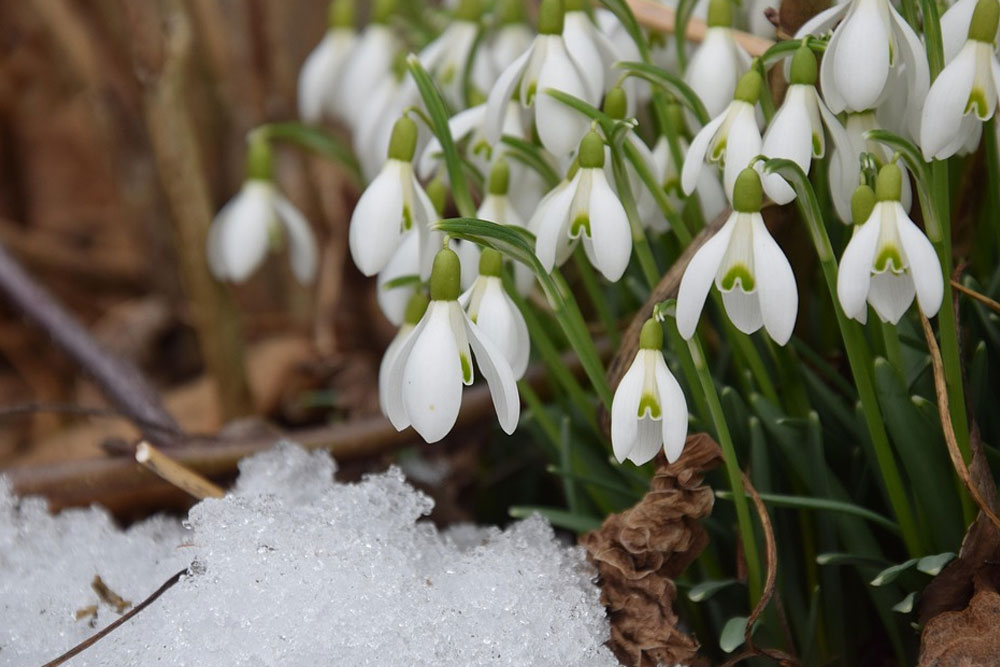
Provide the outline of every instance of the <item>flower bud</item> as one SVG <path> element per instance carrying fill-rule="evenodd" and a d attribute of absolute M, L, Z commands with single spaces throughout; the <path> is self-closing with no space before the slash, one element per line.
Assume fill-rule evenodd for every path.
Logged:
<path fill-rule="evenodd" d="M 561 35 L 563 31 L 564 21 L 564 9 L 563 0 L 542 0 L 539 10 L 538 27 L 539 34 L 546 35 Z"/>
<path fill-rule="evenodd" d="M 434 259 L 430 280 L 430 298 L 434 301 L 452 301 L 457 300 L 460 293 L 460 261 L 456 253 L 447 248 L 440 249 Z"/>
<path fill-rule="evenodd" d="M 707 17 L 707 24 L 709 28 L 714 27 L 732 27 L 732 4 L 731 0 L 710 0 Z"/>
<path fill-rule="evenodd" d="M 604 141 L 595 131 L 591 130 L 584 137 L 581 141 L 578 156 L 580 168 L 603 168 L 605 160 L 604 147 Z"/>
<path fill-rule="evenodd" d="M 617 86 L 609 90 L 606 95 L 603 106 L 603 111 L 610 117 L 617 120 L 625 119 L 627 107 L 627 99 L 625 91 L 621 87 Z"/>
<path fill-rule="evenodd" d="M 418 131 L 416 124 L 411 118 L 404 114 L 395 124 L 392 131 L 388 152 L 388 158 L 408 162 L 412 162 L 416 147 Z"/>
<path fill-rule="evenodd" d="M 479 275 L 489 277 L 500 277 L 503 265 L 503 258 L 500 252 L 492 248 L 486 247 L 482 249 L 479 265 Z"/>
<path fill-rule="evenodd" d="M 876 195 L 873 189 L 866 184 L 862 184 L 854 191 L 851 201 L 851 209 L 853 224 L 860 225 L 867 221 L 876 203 Z"/>
<path fill-rule="evenodd" d="M 429 303 L 428 297 L 422 290 L 418 289 L 411 296 L 407 304 L 404 317 L 404 324 L 417 325 L 425 313 Z"/>
<path fill-rule="evenodd" d="M 761 76 L 756 69 L 751 69 L 742 76 L 737 85 L 734 95 L 734 100 L 739 100 L 754 105 L 758 102 L 762 81 Z"/>
<path fill-rule="evenodd" d="M 995 38 L 1000 17 L 1000 3 L 996 0 L 978 0 L 972 16 L 968 32 L 968 39 L 992 44 Z"/>
<path fill-rule="evenodd" d="M 509 188 L 509 165 L 505 159 L 499 158 L 493 165 L 490 172 L 488 182 L 488 193 L 494 195 L 507 195 Z"/>
<path fill-rule="evenodd" d="M 790 80 L 790 84 L 801 84 L 815 86 L 817 79 L 817 60 L 811 49 L 804 43 L 796 51 L 793 57 L 791 65 Z"/>
<path fill-rule="evenodd" d="M 662 325 L 654 319 L 650 318 L 644 324 L 641 330 L 639 340 L 639 349 L 661 350 L 663 346 L 663 334 Z"/>
<path fill-rule="evenodd" d="M 733 209 L 738 212 L 747 213 L 758 213 L 761 209 L 763 197 L 760 175 L 753 168 L 745 168 L 736 179 L 733 192 Z"/>
<path fill-rule="evenodd" d="M 882 167 L 879 171 L 876 181 L 876 185 L 875 192 L 877 201 L 899 201 L 901 196 L 902 172 L 896 164 L 890 163 Z"/>

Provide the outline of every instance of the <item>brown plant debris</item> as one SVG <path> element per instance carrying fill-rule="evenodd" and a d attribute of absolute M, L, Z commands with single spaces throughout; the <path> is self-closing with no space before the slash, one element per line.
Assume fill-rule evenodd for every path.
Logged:
<path fill-rule="evenodd" d="M 941 613 L 928 623 L 922 634 L 920 660 L 921 667 L 977 666 L 995 665 L 1000 653 L 1000 634 L 996 631 L 1000 622 L 1000 597 L 993 582 L 984 576 L 977 576 L 975 583 L 976 591 L 966 609 Z"/>
<path fill-rule="evenodd" d="M 696 639 L 678 627 L 678 618 L 672 607 L 677 591 L 673 580 L 697 557 L 708 542 L 707 533 L 698 521 L 710 514 L 714 500 L 713 490 L 702 484 L 705 473 L 717 467 L 722 462 L 719 447 L 706 433 L 688 437 L 682 457 L 673 464 L 660 466 L 653 477 L 650 490 L 638 504 L 622 513 L 610 515 L 599 530 L 588 533 L 580 539 L 598 570 L 603 603 L 608 610 L 611 623 L 610 647 L 623 664 L 639 667 L 651 667 L 658 664 L 689 664 L 696 659 L 699 645 Z"/>
<path fill-rule="evenodd" d="M 124 599 L 106 584 L 98 574 L 91 583 L 92 588 L 99 597 L 101 601 L 115 609 L 118 614 L 122 614 L 132 606 L 132 602 Z"/>

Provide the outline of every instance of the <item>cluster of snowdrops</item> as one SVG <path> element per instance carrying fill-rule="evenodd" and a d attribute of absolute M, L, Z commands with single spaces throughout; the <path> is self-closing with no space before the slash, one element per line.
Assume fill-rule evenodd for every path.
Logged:
<path fill-rule="evenodd" d="M 768 168 L 770 158 L 788 160 L 808 175 L 813 162 L 826 158 L 829 197 L 840 224 L 853 225 L 853 235 L 840 258 L 835 291 L 845 316 L 865 322 L 869 304 L 881 321 L 895 324 L 915 300 L 926 317 L 936 315 L 942 303 L 944 275 L 933 245 L 908 215 L 913 199 L 907 161 L 871 131 L 884 130 L 918 145 L 926 162 L 976 150 L 999 101 L 1000 71 L 996 48 L 999 0 L 959 0 L 940 17 L 945 66 L 932 83 L 924 41 L 888 0 L 846 0 L 815 16 L 780 50 L 787 90 L 766 124 L 763 103 L 770 101 L 761 58 L 753 58 L 740 46 L 734 24 L 773 38 L 775 28 L 763 18 L 767 3 L 708 0 L 694 9 L 708 24 L 701 44 L 679 46 L 662 36 L 641 45 L 620 14 L 577 0 L 541 0 L 533 28 L 522 0 L 460 0 L 447 10 L 438 35 L 417 54 L 409 54 L 392 17 L 400 9 L 390 0 L 374 2 L 366 26 L 357 25 L 353 1 L 333 0 L 327 33 L 302 67 L 299 84 L 299 111 L 305 123 L 339 122 L 349 127 L 365 189 L 350 220 L 351 257 L 364 275 L 377 276 L 379 306 L 399 330 L 381 364 L 379 393 L 382 409 L 398 430 L 411 426 L 429 443 L 442 439 L 457 422 L 463 386 L 473 383 L 473 358 L 489 386 L 500 425 L 509 434 L 519 422 L 518 381 L 527 370 L 530 348 L 529 330 L 513 296 L 531 294 L 540 277 L 567 261 L 580 243 L 589 263 L 608 281 L 619 282 L 634 257 L 643 264 L 646 236 L 680 231 L 679 209 L 693 201 L 707 220 L 730 211 L 722 227 L 696 251 L 685 269 L 677 297 L 644 325 L 634 361 L 615 390 L 611 412 L 612 445 L 617 459 L 643 464 L 662 448 L 671 462 L 681 455 L 689 418 L 684 393 L 664 360 L 662 319 L 673 317 L 680 337 L 691 339 L 713 285 L 734 328 L 749 334 L 763 328 L 779 346 L 790 341 L 798 310 L 796 279 L 788 260 L 765 226 L 760 210 L 767 200 L 783 205 L 801 196 L 786 173 Z M 274 187 L 267 143 L 251 137 L 248 180 L 211 226 L 207 255 L 217 278 L 240 282 L 255 270 L 276 238 L 286 237 L 295 274 L 303 283 L 314 279 L 318 253 L 308 221 Z M 450 192 L 462 216 L 503 225 L 533 247 L 531 261 L 443 233 L 440 223 Z M 420 75 L 434 83 L 430 97 L 451 115 L 443 132 L 433 123 Z M 653 117 L 656 131 L 641 126 L 636 117 Z"/>

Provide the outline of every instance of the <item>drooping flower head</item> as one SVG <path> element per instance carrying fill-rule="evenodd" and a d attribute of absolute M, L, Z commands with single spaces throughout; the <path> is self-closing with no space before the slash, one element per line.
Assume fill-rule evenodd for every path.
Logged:
<path fill-rule="evenodd" d="M 755 332 L 763 326 L 774 341 L 783 345 L 790 339 L 796 319 L 798 299 L 795 278 L 788 260 L 768 231 L 760 212 L 763 194 L 759 175 L 753 168 L 746 168 L 736 182 L 732 213 L 721 229 L 700 248 L 691 260 L 682 278 L 677 297 L 677 325 L 682 338 L 689 339 L 693 336 L 705 301 L 713 283 L 720 290 L 726 312 L 736 328 L 747 334 Z"/>
<path fill-rule="evenodd" d="M 298 109 L 303 120 L 308 123 L 317 123 L 325 116 L 346 120 L 340 87 L 345 69 L 345 65 L 357 41 L 354 0 L 334 0 L 329 7 L 327 33 L 303 64 L 298 81 Z"/>
<path fill-rule="evenodd" d="M 357 130 L 371 111 L 371 98 L 363 92 L 375 90 L 386 79 L 390 77 L 401 43 L 398 37 L 389 25 L 389 21 L 396 10 L 397 0 L 373 0 L 369 23 L 364 29 L 344 66 L 338 96 L 343 107 L 343 113 L 352 129 Z"/>
<path fill-rule="evenodd" d="M 389 389 L 389 373 L 400 351 L 426 312 L 429 300 L 424 289 L 418 289 L 412 291 L 405 305 L 405 310 L 396 335 L 386 349 L 380 364 L 379 373 L 379 404 L 383 414 L 388 414 L 387 409 Z"/>
<path fill-rule="evenodd" d="M 503 352 L 471 321 L 458 302 L 460 290 L 460 265 L 458 257 L 451 249 L 444 248 L 436 254 L 430 280 L 430 302 L 422 318 L 402 345 L 388 369 L 384 410 L 395 428 L 401 430 L 411 425 L 429 443 L 438 441 L 450 432 L 457 419 L 461 403 L 462 387 L 473 383 L 473 355 L 488 384 L 501 427 L 508 435 L 515 429 L 520 413 L 519 397 L 513 372 Z"/>
<path fill-rule="evenodd" d="M 923 314 L 931 318 L 939 310 L 943 296 L 943 276 L 941 267 L 933 246 L 923 233 L 909 218 L 900 202 L 902 172 L 894 163 L 880 168 L 876 183 L 875 200 L 866 218 L 864 201 L 855 197 L 855 221 L 864 220 L 848 244 L 841 259 L 837 279 L 837 293 L 844 312 L 848 317 L 864 322 L 867 316 L 866 303 L 870 303 L 883 321 L 895 324 L 912 303 L 915 294 Z"/>
<path fill-rule="evenodd" d="M 269 248 L 279 248 L 284 237 L 288 240 L 292 270 L 297 280 L 303 284 L 309 283 L 315 278 L 318 254 L 314 237 L 308 222 L 299 210 L 280 193 L 274 184 L 271 149 L 266 137 L 251 133 L 248 157 L 247 178 L 238 194 L 221 209 L 208 230 L 206 249 L 211 272 L 217 279 L 240 283 L 245 281 L 264 260 Z"/>
<path fill-rule="evenodd" d="M 652 459 L 662 446 L 669 463 L 676 461 L 682 452 L 687 431 L 688 419 L 686 400 L 682 390 L 665 362 L 662 350 L 663 342 L 662 324 L 651 318 L 642 327 L 638 353 L 616 389 L 611 408 L 611 435 L 614 454 L 619 463 L 627 459 L 639 466 Z"/>
<path fill-rule="evenodd" d="M 685 72 L 685 80 L 703 102 L 710 118 L 721 114 L 731 99 L 741 77 L 751 66 L 751 57 L 735 40 L 732 28 L 732 0 L 710 0 L 707 21 L 708 26 L 703 40 L 693 55 Z"/>
<path fill-rule="evenodd" d="M 481 50 L 473 52 L 483 8 L 482 0 L 460 0 L 451 20 L 441 34 L 420 52 L 419 59 L 425 68 L 440 83 L 445 99 L 454 107 L 462 109 L 466 104 L 463 82 L 466 67 L 470 66 L 469 81 L 471 87 L 470 94 L 481 100 L 486 94 L 496 75 L 492 60 Z"/>

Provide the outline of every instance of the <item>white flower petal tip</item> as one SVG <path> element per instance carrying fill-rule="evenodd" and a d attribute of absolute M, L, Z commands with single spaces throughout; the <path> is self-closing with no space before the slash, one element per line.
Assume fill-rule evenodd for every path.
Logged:
<path fill-rule="evenodd" d="M 669 462 L 677 461 L 683 449 L 688 423 L 687 405 L 683 392 L 666 365 L 661 350 L 640 349 L 630 367 L 621 380 L 613 398 L 611 413 L 612 448 L 619 463 L 629 460 L 638 466 L 650 461 L 662 447 Z"/>
<path fill-rule="evenodd" d="M 923 312 L 930 318 L 939 311 L 943 297 L 943 273 L 934 248 L 926 237 L 909 218 L 899 201 L 884 201 L 876 204 L 869 218 L 854 234 L 843 254 L 838 271 L 837 284 L 838 298 L 846 315 L 860 321 L 866 317 L 866 303 L 871 305 L 883 321 L 896 324 L 912 303 L 915 295 Z"/>
<path fill-rule="evenodd" d="M 481 276 L 475 280 L 471 289 L 467 294 L 466 311 L 471 321 L 476 324 L 482 336 L 489 338 L 504 357 L 511 369 L 515 379 L 520 379 L 527 369 L 530 353 L 530 341 L 527 326 L 523 316 L 503 287 L 501 279 L 496 276 Z"/>
<path fill-rule="evenodd" d="M 300 283 L 307 284 L 315 278 L 318 252 L 311 228 L 301 212 L 278 192 L 271 182 L 260 180 L 248 180 L 239 193 L 222 208 L 209 229 L 206 248 L 210 268 L 215 278 L 236 283 L 244 282 L 263 263 L 272 242 L 284 235 L 288 237 L 293 272 Z"/>
<path fill-rule="evenodd" d="M 520 403 L 514 374 L 502 351 L 470 321 L 457 301 L 431 301 L 423 317 L 406 339 L 400 342 L 391 359 L 385 361 L 384 383 L 380 380 L 380 400 L 384 412 L 398 431 L 411 425 L 427 443 L 438 442 L 451 431 L 457 420 L 461 404 L 462 388 L 473 381 L 473 356 L 487 381 L 502 430 L 509 434 L 516 428 L 520 414 Z"/>
<path fill-rule="evenodd" d="M 298 107 L 301 118 L 308 123 L 318 123 L 324 116 L 343 117 L 342 109 L 338 107 L 338 93 L 345 63 L 356 43 L 356 36 L 353 29 L 335 28 L 329 30 L 320 43 L 307 58 L 300 73 L 298 83 Z"/>

